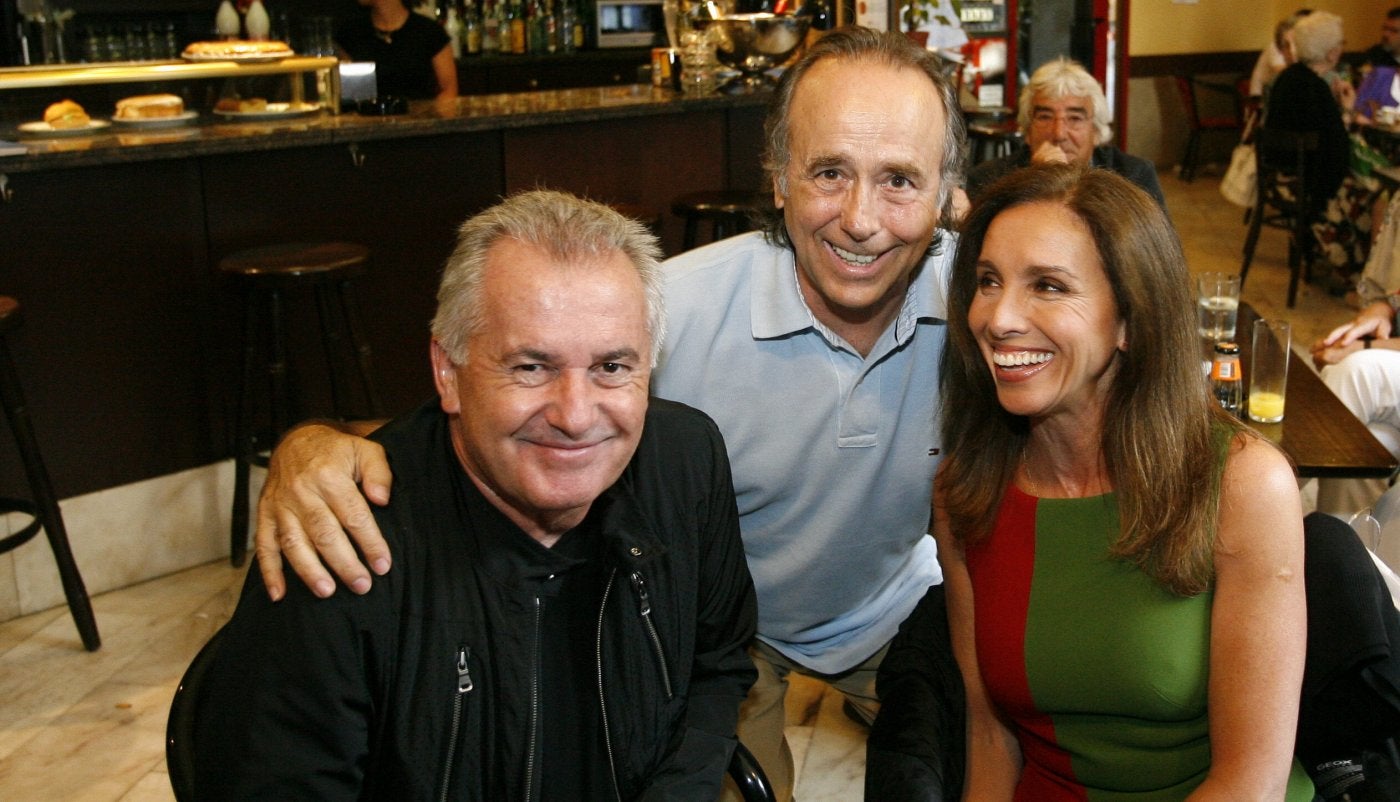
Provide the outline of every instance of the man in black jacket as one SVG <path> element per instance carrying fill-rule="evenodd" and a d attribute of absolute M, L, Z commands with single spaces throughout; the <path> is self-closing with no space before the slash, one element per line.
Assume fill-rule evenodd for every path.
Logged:
<path fill-rule="evenodd" d="M 281 602 L 270 602 L 258 571 L 252 571 L 209 677 L 196 733 L 196 786 L 199 799 L 714 799 L 733 748 L 738 709 L 755 675 L 745 648 L 755 629 L 755 598 L 743 554 L 726 450 L 714 422 L 690 407 L 648 398 L 648 378 L 663 334 L 656 239 L 609 208 L 559 193 L 538 191 L 515 196 L 466 222 L 441 282 L 430 350 L 438 398 L 375 432 L 395 472 L 394 498 L 374 514 L 395 555 L 394 569 L 363 596 L 341 593 L 324 602 L 295 580 Z"/>

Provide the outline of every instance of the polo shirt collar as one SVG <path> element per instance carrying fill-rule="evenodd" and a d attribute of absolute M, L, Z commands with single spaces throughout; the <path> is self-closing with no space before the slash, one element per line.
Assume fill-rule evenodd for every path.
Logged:
<path fill-rule="evenodd" d="M 815 328 L 829 338 L 835 337 L 828 328 L 817 321 L 802 296 L 797 277 L 794 252 L 790 247 L 780 248 L 770 246 L 775 258 L 755 261 L 751 295 L 751 332 L 755 339 L 775 339 Z M 941 243 L 933 256 L 927 258 L 907 291 L 899 314 L 894 321 L 896 342 L 902 343 L 912 336 L 918 322 L 925 320 L 943 320 L 946 308 L 945 282 L 948 271 L 939 268 L 942 260 L 949 260 L 956 241 L 955 235 L 947 231 L 940 231 Z"/>

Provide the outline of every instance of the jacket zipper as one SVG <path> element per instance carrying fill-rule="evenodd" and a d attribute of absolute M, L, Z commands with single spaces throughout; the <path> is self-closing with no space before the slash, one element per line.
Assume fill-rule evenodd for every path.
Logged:
<path fill-rule="evenodd" d="M 635 571 L 630 574 L 631 582 L 638 595 L 639 607 L 639 613 L 652 645 L 654 654 L 661 675 L 667 701 L 673 699 L 673 691 L 663 647 L 651 616 L 651 610 L 648 591 L 640 572 Z"/>
<path fill-rule="evenodd" d="M 474 686 L 469 670 L 469 659 L 470 651 L 467 646 L 463 645 L 458 647 L 454 665 L 457 676 L 457 688 L 453 698 L 448 745 L 439 798 L 443 802 L 447 801 L 455 760 L 456 748 L 460 727 L 464 696 L 473 690 Z"/>
<path fill-rule="evenodd" d="M 610 571 L 599 608 L 595 642 L 596 674 L 605 748 L 615 799 L 621 802 L 621 796 L 617 778 L 614 754 L 608 721 L 608 707 L 604 691 L 604 682 L 602 648 L 603 626 L 607 604 L 617 572 L 615 568 Z"/>
<path fill-rule="evenodd" d="M 542 599 L 537 596 L 534 600 L 534 635 L 532 649 L 530 688 L 530 722 L 526 760 L 525 783 L 525 802 L 532 802 L 536 798 L 534 794 L 534 784 L 539 721 L 539 683 L 540 637 L 542 610 Z"/>

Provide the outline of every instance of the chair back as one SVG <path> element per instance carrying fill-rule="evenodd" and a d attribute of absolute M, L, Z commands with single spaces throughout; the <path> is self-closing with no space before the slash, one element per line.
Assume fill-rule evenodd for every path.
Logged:
<path fill-rule="evenodd" d="M 1279 210 L 1292 210 L 1302 204 L 1302 208 L 1310 208 L 1311 199 L 1306 196 L 1306 173 L 1309 154 L 1318 148 L 1318 132 L 1293 132 L 1263 128 L 1257 132 L 1256 140 L 1258 164 L 1257 176 L 1260 202 Z"/>
<path fill-rule="evenodd" d="M 1308 194 L 1307 167 L 1310 154 L 1318 148 L 1318 136 L 1316 132 L 1301 133 L 1263 128 L 1258 131 L 1256 139 L 1257 167 L 1257 203 L 1255 212 L 1260 218 L 1260 223 L 1290 231 L 1291 237 L 1290 250 L 1296 249 L 1300 253 L 1306 252 L 1311 236 L 1309 228 L 1315 208 L 1314 201 Z"/>
<path fill-rule="evenodd" d="M 1174 80 L 1178 90 L 1189 131 L 1196 131 L 1201 129 L 1220 130 L 1242 129 L 1244 120 L 1243 107 L 1243 96 L 1239 93 L 1238 84 L 1225 84 L 1202 80 L 1194 75 L 1175 75 Z M 1201 96 L 1198 90 L 1203 90 L 1213 95 L 1222 96 L 1228 99 L 1228 105 L 1220 110 L 1221 102 L 1210 103 L 1213 113 L 1203 114 L 1201 108 Z"/>
<path fill-rule="evenodd" d="M 195 801 L 194 786 L 194 738 L 198 707 L 205 675 L 216 657 L 223 638 L 224 628 L 220 627 L 199 651 L 185 672 L 173 697 L 166 729 L 166 754 L 168 775 L 177 802 L 191 802 Z"/>

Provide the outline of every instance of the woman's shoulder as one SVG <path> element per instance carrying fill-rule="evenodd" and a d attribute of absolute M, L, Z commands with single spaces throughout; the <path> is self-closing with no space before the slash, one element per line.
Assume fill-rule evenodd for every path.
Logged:
<path fill-rule="evenodd" d="M 402 29 L 402 33 L 412 35 L 414 39 L 430 42 L 440 41 L 445 44 L 449 41 L 446 33 L 441 25 L 421 14 L 415 13 L 410 13 L 409 18 Z"/>
<path fill-rule="evenodd" d="M 1231 433 L 1224 464 L 1224 477 L 1227 488 L 1233 479 L 1236 484 L 1242 481 L 1261 489 L 1270 484 L 1283 483 L 1289 488 L 1296 491 L 1296 479 L 1294 470 L 1288 458 L 1279 447 L 1252 430 L 1240 429 Z"/>
<path fill-rule="evenodd" d="M 1232 439 L 1220 485 L 1221 536 L 1233 541 L 1229 546 L 1242 546 L 1241 538 L 1251 539 L 1255 536 L 1265 539 L 1276 538 L 1288 528 L 1301 528 L 1302 508 L 1295 471 L 1287 456 L 1271 442 L 1247 429 L 1236 433 Z"/>

